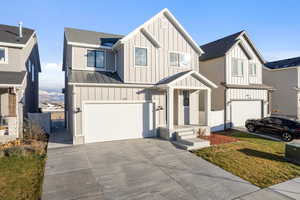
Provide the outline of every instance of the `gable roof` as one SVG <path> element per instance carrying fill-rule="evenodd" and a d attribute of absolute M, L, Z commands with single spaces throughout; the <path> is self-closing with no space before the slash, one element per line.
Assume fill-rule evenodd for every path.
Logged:
<path fill-rule="evenodd" d="M 26 71 L 14 72 L 4 71 L 0 71 L 0 86 L 3 85 L 21 85 L 23 82 L 24 78 L 26 74 Z"/>
<path fill-rule="evenodd" d="M 265 63 L 265 66 L 270 69 L 281 69 L 293 67 L 299 67 L 300 65 L 300 57 L 293 57 L 295 58 L 291 58 L 280 60 L 274 61 Z"/>
<path fill-rule="evenodd" d="M 182 35 L 189 43 L 198 54 L 202 54 L 203 52 L 203 51 L 199 46 L 186 31 L 183 27 L 177 20 L 171 12 L 166 8 L 165 8 L 147 21 L 128 34 L 116 43 L 113 47 L 113 48 L 124 42 L 130 38 L 139 31 L 143 30 L 147 25 L 160 16 L 163 15 L 171 22 Z"/>
<path fill-rule="evenodd" d="M 203 81 L 204 84 L 209 87 L 213 88 L 217 88 L 217 85 L 216 85 L 205 77 L 198 72 L 194 70 L 189 70 L 187 71 L 180 72 L 176 74 L 175 74 L 164 79 L 157 84 L 157 85 L 161 87 L 162 86 L 172 86 L 172 84 L 178 81 L 182 80 L 187 77 L 191 75 L 193 75 L 199 80 Z"/>
<path fill-rule="evenodd" d="M 200 61 L 204 61 L 220 57 L 225 56 L 226 53 L 231 50 L 232 47 L 238 43 L 243 47 L 243 43 L 241 42 L 240 37 L 243 35 L 251 47 L 262 63 L 266 63 L 264 59 L 249 37 L 245 30 L 243 30 L 233 34 L 217 40 L 200 46 L 203 49 L 205 53 L 201 55 L 199 59 Z M 251 57 L 251 56 L 248 51 L 244 52 L 247 54 Z"/>
<path fill-rule="evenodd" d="M 25 45 L 31 37 L 35 32 L 33 29 L 31 29 L 23 27 L 22 30 L 23 37 L 21 39 L 19 36 L 19 27 L 0 24 L 0 43 L 4 43 L 20 45 Z"/>
<path fill-rule="evenodd" d="M 65 36 L 68 43 L 79 44 L 93 45 L 110 47 L 123 37 L 125 36 L 121 35 L 108 33 L 99 32 L 86 30 L 71 28 L 66 28 L 64 30 L 65 32 Z"/>
<path fill-rule="evenodd" d="M 238 38 L 244 31 L 239 31 L 241 32 L 238 32 L 220 39 L 214 41 L 200 46 L 203 50 L 205 53 L 201 55 L 200 60 L 203 61 L 215 58 L 221 57 L 225 55 L 227 51 L 229 51 L 234 44 L 236 43 Z"/>

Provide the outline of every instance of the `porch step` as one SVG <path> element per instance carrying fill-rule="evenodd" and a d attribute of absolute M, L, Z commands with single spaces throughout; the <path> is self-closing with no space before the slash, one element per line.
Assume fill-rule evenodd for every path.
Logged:
<path fill-rule="evenodd" d="M 210 142 L 209 141 L 198 138 L 193 138 L 195 139 L 191 139 L 176 141 L 172 141 L 172 143 L 180 148 L 187 150 L 195 150 L 210 146 Z M 184 141 L 188 141 L 189 142 L 184 142 Z"/>
<path fill-rule="evenodd" d="M 197 138 L 197 135 L 193 133 L 189 134 L 181 135 L 176 135 L 176 140 L 179 140 L 177 141 L 187 139 Z"/>

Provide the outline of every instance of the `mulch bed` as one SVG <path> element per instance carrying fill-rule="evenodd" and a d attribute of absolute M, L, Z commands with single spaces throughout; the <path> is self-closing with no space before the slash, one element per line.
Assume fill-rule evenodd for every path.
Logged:
<path fill-rule="evenodd" d="M 210 145 L 215 145 L 228 143 L 235 142 L 239 141 L 239 140 L 233 137 L 227 135 L 229 134 L 225 132 L 217 132 L 215 133 L 211 133 L 211 135 L 209 136 L 200 136 L 200 138 L 207 140 L 211 141 L 210 142 Z"/>

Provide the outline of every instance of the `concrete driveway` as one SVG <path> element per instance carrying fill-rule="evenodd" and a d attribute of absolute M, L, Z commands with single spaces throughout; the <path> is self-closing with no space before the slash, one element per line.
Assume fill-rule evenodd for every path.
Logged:
<path fill-rule="evenodd" d="M 170 142 L 156 139 L 139 139 L 137 140 L 132 140 L 98 143 L 53 149 L 49 149 L 43 188 L 43 200 L 77 199 L 86 200 L 100 200 L 104 199 L 113 200 L 135 200 L 139 199 L 148 200 L 152 200 L 185 199 L 183 200 L 210 199 L 216 200 L 223 199 L 259 199 L 263 197 L 265 199 L 286 199 L 268 190 L 263 191 L 247 182 L 198 157 L 188 152 L 175 148 Z"/>

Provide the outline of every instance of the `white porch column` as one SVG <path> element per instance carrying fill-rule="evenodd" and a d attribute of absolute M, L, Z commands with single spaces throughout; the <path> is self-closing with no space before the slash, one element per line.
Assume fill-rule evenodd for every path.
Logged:
<path fill-rule="evenodd" d="M 205 125 L 209 126 L 210 119 L 211 105 L 211 90 L 210 88 L 206 90 L 205 93 Z"/>
<path fill-rule="evenodd" d="M 167 111 L 166 109 L 167 113 L 167 126 L 169 130 L 172 130 L 174 125 L 174 89 L 172 88 L 168 88 L 167 91 Z"/>

